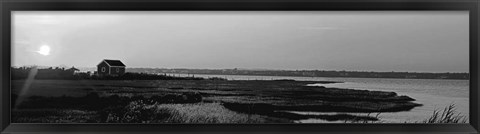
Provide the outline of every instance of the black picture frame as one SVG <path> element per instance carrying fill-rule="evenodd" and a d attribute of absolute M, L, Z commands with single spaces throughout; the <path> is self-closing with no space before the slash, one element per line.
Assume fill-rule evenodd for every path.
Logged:
<path fill-rule="evenodd" d="M 332 132 L 341 133 L 436 133 L 479 133 L 480 128 L 479 119 L 479 96 L 478 87 L 479 79 L 478 64 L 479 52 L 478 41 L 479 21 L 479 0 L 137 0 L 133 1 L 121 0 L 2 0 L 0 4 L 0 13 L 2 18 L 0 31 L 2 32 L 0 39 L 2 43 L 1 50 L 0 85 L 1 89 L 0 96 L 0 133 L 50 133 L 54 132 L 65 133 L 136 133 L 140 132 L 148 133 L 197 132 L 252 132 L 267 133 L 271 132 L 278 133 L 328 133 Z M 153 124 L 14 124 L 10 123 L 10 81 L 11 49 L 11 11 L 48 11 L 92 10 L 97 11 L 145 11 L 150 10 L 181 11 L 185 10 L 192 11 L 200 10 L 205 11 L 263 11 L 267 10 L 278 11 L 357 11 L 371 10 L 382 11 L 405 10 L 415 11 L 426 10 L 469 10 L 470 70 L 470 111 L 469 124 L 353 124 L 264 124 L 260 125 L 236 124 L 167 124 L 163 125 Z"/>

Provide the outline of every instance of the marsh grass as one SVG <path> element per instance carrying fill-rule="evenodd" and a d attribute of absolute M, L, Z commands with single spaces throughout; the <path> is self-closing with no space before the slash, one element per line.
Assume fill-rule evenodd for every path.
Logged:
<path fill-rule="evenodd" d="M 134 101 L 125 107 L 118 109 L 114 109 L 106 111 L 107 115 L 102 115 L 107 123 L 257 123 L 274 122 L 278 122 L 281 120 L 277 120 L 264 116 L 256 115 L 252 115 L 237 113 L 224 108 L 221 104 L 217 103 L 204 103 L 182 104 L 147 104 L 142 101 Z"/>
<path fill-rule="evenodd" d="M 252 115 L 237 113 L 229 110 L 225 108 L 219 103 L 197 103 L 195 104 L 167 104 L 157 105 L 157 110 L 162 111 L 169 111 L 171 115 L 167 120 L 167 122 L 176 123 L 263 123 L 268 121 L 263 116 L 257 115 Z"/>
<path fill-rule="evenodd" d="M 375 123 L 386 123 L 380 119 L 382 118 L 378 117 L 380 116 L 381 112 L 377 113 L 373 116 L 370 115 L 373 113 L 367 113 L 367 114 L 363 116 L 366 117 L 372 117 L 378 120 L 362 120 L 359 118 L 357 117 L 362 117 L 362 115 L 358 115 L 354 118 L 349 120 L 344 120 L 343 124 L 344 123 L 355 123 L 360 124 Z"/>
<path fill-rule="evenodd" d="M 434 110 L 431 116 L 427 119 L 423 121 L 421 122 L 423 123 L 467 123 L 468 119 L 467 116 L 462 115 L 461 113 L 457 112 L 456 107 L 454 104 L 450 104 L 450 105 L 445 107 L 443 110 L 435 109 Z"/>
<path fill-rule="evenodd" d="M 100 112 L 100 116 L 103 121 L 107 123 L 156 123 L 161 122 L 170 116 L 170 112 L 162 111 L 157 111 L 154 105 L 145 104 L 143 100 L 138 100 L 136 101 L 130 102 L 127 106 L 123 107 L 112 107 Z"/>
<path fill-rule="evenodd" d="M 24 109 L 20 110 L 15 110 L 15 112 L 12 112 L 12 120 L 16 122 L 17 123 L 95 123 L 99 122 L 98 118 L 97 117 L 96 112 L 92 111 L 77 110 L 71 109 L 62 109 L 64 110 L 58 109 L 29 109 L 27 110 Z"/>
<path fill-rule="evenodd" d="M 455 104 L 451 104 L 449 105 L 442 109 L 444 110 L 438 109 L 434 109 L 432 115 L 426 119 L 422 121 L 409 122 L 407 121 L 403 123 L 432 123 L 430 124 L 439 123 L 467 123 L 468 121 L 468 117 L 457 111 Z M 358 120 L 348 121 L 346 119 L 344 123 L 383 123 L 381 120 L 377 121 L 362 121 Z M 378 118 L 378 117 L 380 113 L 379 113 L 374 117 Z"/>
<path fill-rule="evenodd" d="M 23 96 L 28 98 L 12 108 L 20 110 L 51 109 L 73 109 L 97 112 L 92 118 L 96 116 L 95 120 L 102 123 L 266 123 L 270 122 L 275 123 L 294 122 L 292 120 L 314 118 L 330 120 L 349 119 L 347 120 L 361 121 L 365 117 L 354 117 L 347 115 L 322 115 L 318 116 L 290 114 L 275 111 L 303 111 L 326 112 L 348 112 L 361 113 L 406 111 L 421 105 L 412 102 L 411 98 L 402 97 L 393 92 L 386 92 L 304 86 L 313 82 L 307 81 L 292 81 L 288 80 L 266 81 L 233 81 L 211 80 L 171 80 L 167 81 L 137 80 L 133 81 L 109 80 L 84 80 L 80 81 L 56 80 L 40 80 L 33 84 L 30 94 Z M 12 87 L 20 87 L 26 82 L 22 81 L 15 81 Z M 45 118 L 41 115 L 24 115 L 29 118 Z M 64 113 L 55 113 L 59 116 L 69 116 Z M 13 102 L 17 98 L 12 94 Z M 79 119 L 88 118 L 78 116 Z M 72 122 L 77 121 L 72 118 Z M 373 119 L 368 117 L 369 121 Z"/>

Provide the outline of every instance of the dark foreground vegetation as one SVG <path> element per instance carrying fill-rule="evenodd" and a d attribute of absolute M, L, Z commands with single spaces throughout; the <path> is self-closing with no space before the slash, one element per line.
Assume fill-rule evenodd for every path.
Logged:
<path fill-rule="evenodd" d="M 324 81 L 297 81 L 289 80 L 255 81 L 200 80 L 35 80 L 31 83 L 27 83 L 23 80 L 14 80 L 12 84 L 13 102 L 12 122 L 42 122 L 46 123 L 59 122 L 79 123 L 86 122 L 109 123 L 287 123 L 305 119 L 319 119 L 329 121 L 347 121 L 351 122 L 372 121 L 378 121 L 378 118 L 369 114 L 370 113 L 408 111 L 422 104 L 413 103 L 414 99 L 407 96 L 400 96 L 393 92 L 386 92 L 306 86 L 307 84 L 320 83 L 335 83 Z M 365 113 L 365 116 L 345 114 L 305 115 L 293 113 L 292 111 Z M 27 91 L 20 91 L 26 84 L 30 84 Z"/>

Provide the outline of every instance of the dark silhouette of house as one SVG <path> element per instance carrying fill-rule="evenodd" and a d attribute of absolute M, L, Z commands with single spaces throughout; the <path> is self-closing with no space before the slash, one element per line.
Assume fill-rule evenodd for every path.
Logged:
<path fill-rule="evenodd" d="M 115 60 L 105 59 L 97 65 L 97 69 L 98 75 L 103 76 L 120 76 L 124 74 L 125 74 L 125 70 L 126 66 L 119 60 Z"/>

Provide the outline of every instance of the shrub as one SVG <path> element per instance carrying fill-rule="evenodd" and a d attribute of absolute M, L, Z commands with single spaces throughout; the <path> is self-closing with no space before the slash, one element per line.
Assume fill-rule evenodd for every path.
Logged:
<path fill-rule="evenodd" d="M 442 110 L 435 109 L 433 112 L 433 114 L 427 119 L 422 122 L 425 123 L 466 123 L 468 119 L 466 116 L 464 116 L 457 112 L 454 104 L 452 104 L 446 107 Z"/>
<path fill-rule="evenodd" d="M 106 116 L 105 122 L 110 123 L 156 123 L 161 122 L 167 118 L 171 116 L 170 111 L 162 109 L 158 110 L 155 106 L 156 105 L 148 105 L 146 104 L 141 100 L 137 101 L 133 101 L 128 105 L 121 109 L 117 109 L 113 108 L 112 109 L 107 111 L 108 114 Z"/>

